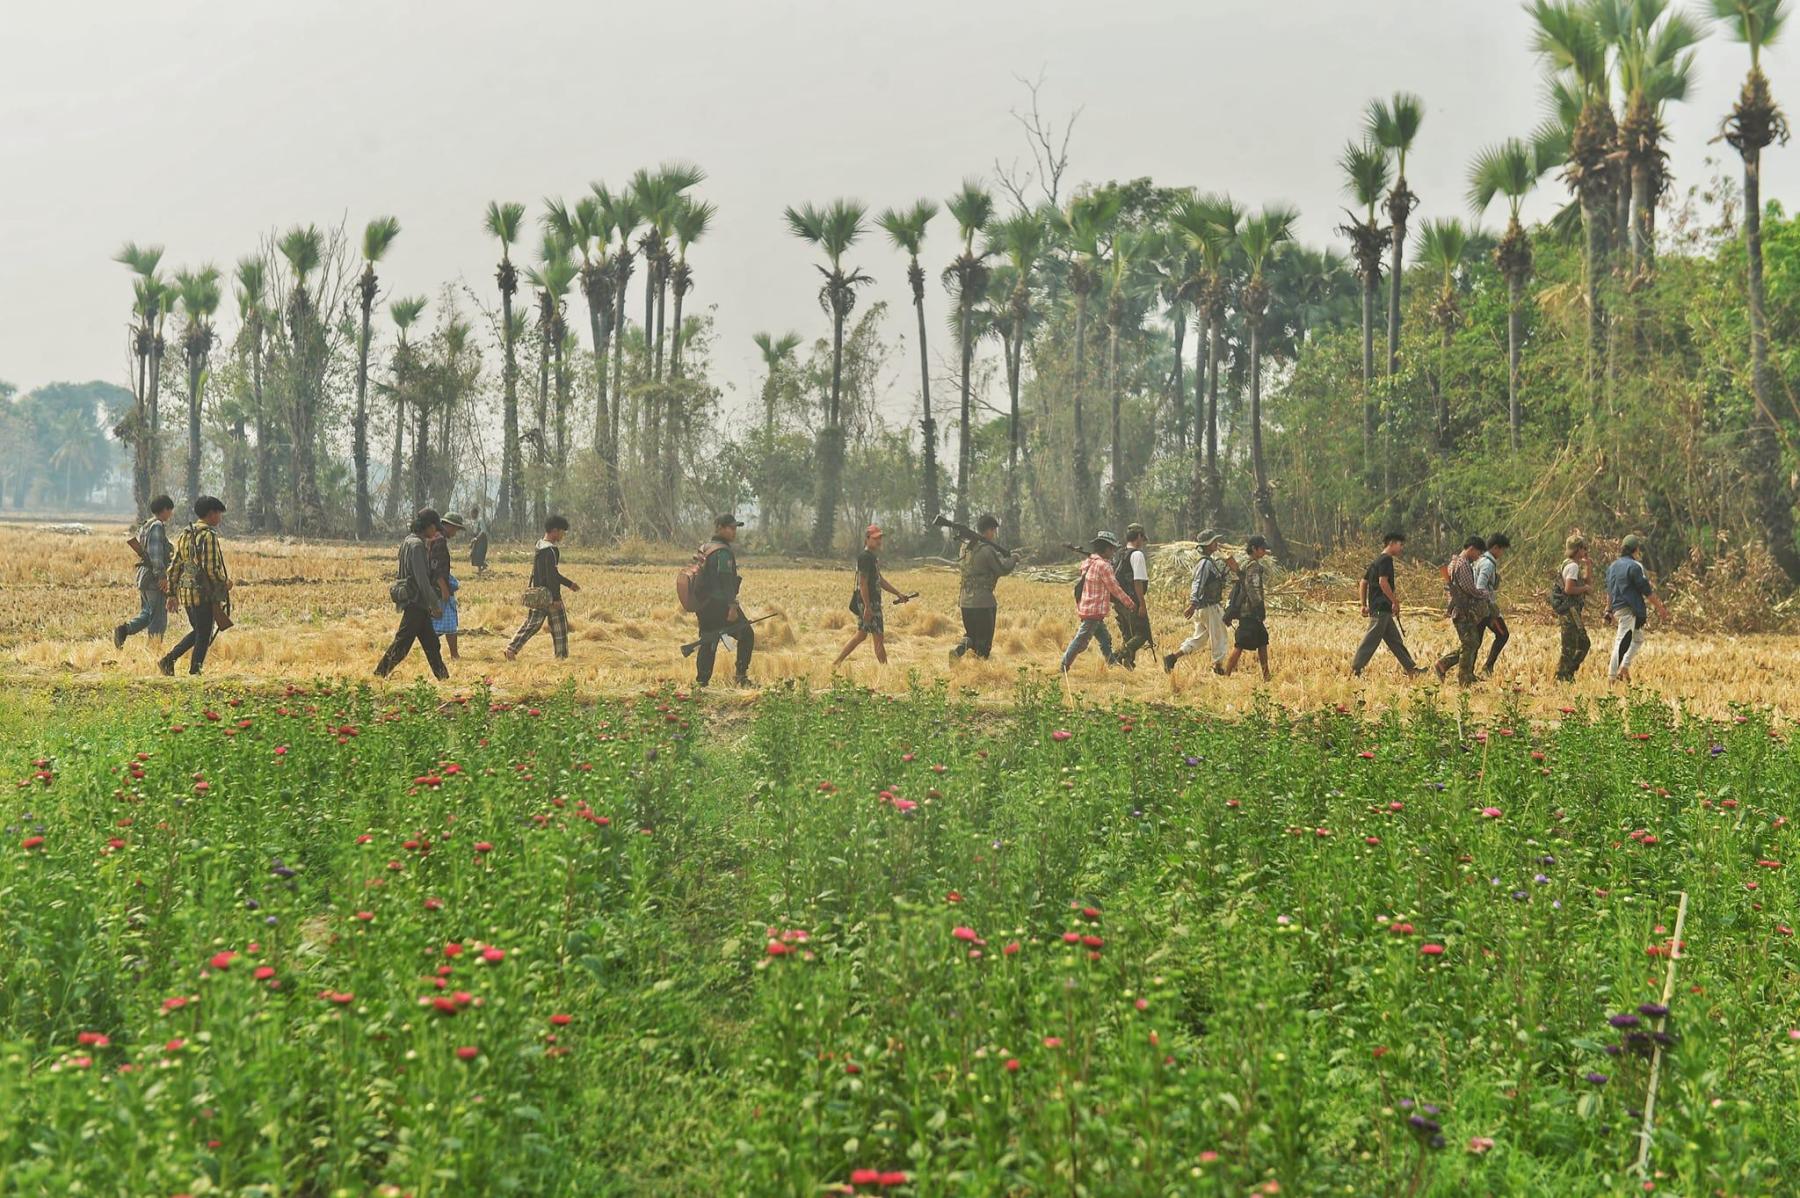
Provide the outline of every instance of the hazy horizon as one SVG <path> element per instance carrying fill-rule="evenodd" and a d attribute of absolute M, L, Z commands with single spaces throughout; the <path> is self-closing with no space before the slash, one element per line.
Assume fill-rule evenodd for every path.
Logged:
<path fill-rule="evenodd" d="M 534 227 L 543 197 L 578 197 L 593 180 L 622 184 L 633 169 L 676 158 L 697 161 L 710 176 L 695 193 L 719 205 L 715 227 L 690 255 L 696 279 L 688 310 L 717 313 L 713 376 L 734 411 L 758 382 L 752 332 L 797 330 L 809 341 L 830 331 L 817 303 L 816 254 L 785 231 L 784 206 L 850 195 L 877 209 L 950 194 L 964 176 L 993 176 L 995 159 L 1027 161 L 1022 131 L 1009 112 L 1029 99 L 1017 76 L 1043 77 L 1045 114 L 1060 126 L 1078 107 L 1067 185 L 1137 177 L 1228 192 L 1251 206 L 1282 199 L 1301 207 L 1300 237 L 1342 251 L 1339 153 L 1372 97 L 1406 89 L 1423 95 L 1428 114 L 1407 171 L 1423 218 L 1468 214 L 1466 168 L 1480 146 L 1529 131 L 1544 114 L 1525 12 L 1515 3 L 1143 0 L 1123 8 L 1000 0 L 976 7 L 930 0 L 882 13 L 814 0 L 751 6 L 708 0 L 650 13 L 549 0 L 531 21 L 463 1 L 368 6 L 321 0 L 272 20 L 246 4 L 184 0 L 153 6 L 80 0 L 16 13 L 0 56 L 0 156 L 9 181 L 0 226 L 0 377 L 25 390 L 55 381 L 127 381 L 128 272 L 110 259 L 125 240 L 165 245 L 167 269 L 210 262 L 226 271 L 274 228 L 398 216 L 403 231 L 382 267 L 383 300 L 462 281 L 487 300 L 497 249 L 480 224 L 489 199 L 525 201 Z M 1677 194 L 1719 171 L 1741 177 L 1737 155 L 1712 139 L 1746 72 L 1747 51 L 1716 33 L 1701 45 L 1691 99 L 1669 107 L 1671 169 Z M 860 302 L 889 301 L 891 337 L 912 336 L 903 260 L 877 231 L 850 259 L 877 279 Z M 1800 105 L 1800 57 L 1790 38 L 1764 56 L 1777 100 Z M 1800 181 L 1800 157 L 1777 146 L 1764 155 L 1764 199 L 1783 199 Z M 916 403 L 917 380 L 898 359 L 885 410 L 897 416 Z M 940 214 L 926 240 L 933 273 L 952 256 L 954 229 Z M 1540 218 L 1565 201 L 1566 189 L 1549 179 L 1528 210 Z M 235 306 L 226 299 L 220 327 L 236 328 Z M 947 337 L 932 352 L 948 370 Z M 935 319 L 949 301 L 934 284 Z"/>

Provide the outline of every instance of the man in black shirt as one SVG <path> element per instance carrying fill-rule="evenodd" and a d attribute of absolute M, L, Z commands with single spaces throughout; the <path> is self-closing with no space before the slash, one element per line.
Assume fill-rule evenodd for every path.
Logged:
<path fill-rule="evenodd" d="M 1423 671 L 1416 664 L 1404 642 L 1397 618 L 1397 600 L 1395 586 L 1395 564 L 1404 549 L 1405 535 L 1397 531 L 1386 534 L 1382 551 L 1366 570 L 1359 588 L 1362 613 L 1370 622 L 1366 633 L 1353 658 L 1352 673 L 1359 677 L 1381 644 L 1386 644 L 1410 679 Z"/>
<path fill-rule="evenodd" d="M 895 595 L 897 605 L 907 602 L 911 597 L 891 585 L 880 572 L 878 555 L 883 542 L 883 529 L 872 524 L 866 529 L 865 544 L 856 561 L 856 582 L 851 601 L 851 611 L 858 616 L 858 629 L 832 664 L 833 671 L 866 639 L 873 637 L 875 655 L 879 664 L 886 665 L 884 636 L 885 629 L 882 605 L 882 591 Z"/>
<path fill-rule="evenodd" d="M 744 525 L 733 515 L 725 514 L 717 517 L 712 542 L 702 551 L 707 555 L 694 578 L 696 604 L 701 644 L 696 652 L 697 686 L 706 687 L 710 682 L 721 635 L 728 633 L 737 639 L 735 686 L 749 687 L 748 671 L 754 648 L 754 629 L 744 622 L 737 600 L 741 581 L 735 557 L 734 544 L 738 529 Z"/>
<path fill-rule="evenodd" d="M 530 586 L 527 592 L 527 615 L 503 654 L 507 661 L 514 660 L 527 641 L 548 622 L 555 657 L 568 658 L 568 622 L 561 591 L 564 586 L 572 592 L 579 592 L 580 586 L 559 573 L 560 544 L 570 525 L 565 516 L 553 514 L 546 519 L 544 538 L 537 543 Z"/>

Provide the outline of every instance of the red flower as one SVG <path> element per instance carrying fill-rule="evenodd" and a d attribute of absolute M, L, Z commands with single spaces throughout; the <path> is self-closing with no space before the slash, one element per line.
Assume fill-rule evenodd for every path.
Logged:
<path fill-rule="evenodd" d="M 164 1047 L 164 1051 L 171 1054 L 181 1051 L 185 1046 L 185 1040 L 178 1038 L 168 1040 Z"/>
<path fill-rule="evenodd" d="M 366 833 L 359 835 L 356 839 L 356 843 L 360 845 L 368 843 L 372 840 L 372 836 Z"/>
<path fill-rule="evenodd" d="M 463 950 L 463 946 L 459 943 L 455 942 L 449 942 L 444 946 L 443 951 L 444 956 L 453 958 L 462 954 Z"/>
<path fill-rule="evenodd" d="M 216 953 L 210 960 L 211 967 L 216 970 L 224 971 L 229 969 L 237 954 L 229 950 Z"/>
<path fill-rule="evenodd" d="M 1004 1064 L 1004 1068 L 1010 1073 L 1017 1073 L 1021 1067 L 1021 1062 L 1016 1058 L 1008 1058 Z"/>
<path fill-rule="evenodd" d="M 1100 917 L 1099 909 L 1089 906 L 1082 908 L 1081 913 L 1083 917 L 1091 921 L 1097 921 Z"/>
<path fill-rule="evenodd" d="M 456 1056 L 461 1060 L 468 1061 L 474 1060 L 479 1054 L 479 1049 L 475 1046 L 461 1046 L 455 1049 Z"/>
<path fill-rule="evenodd" d="M 442 909 L 443 905 L 442 900 L 434 897 L 427 897 L 424 901 L 424 908 L 429 911 L 434 911 Z"/>
<path fill-rule="evenodd" d="M 21 842 L 21 848 L 28 851 L 39 848 L 43 845 L 45 838 L 41 835 L 24 838 Z"/>
<path fill-rule="evenodd" d="M 850 1175 L 850 1184 L 855 1185 L 874 1185 L 879 1184 L 881 1174 L 878 1169 L 854 1169 Z"/>
<path fill-rule="evenodd" d="M 878 1184 L 884 1188 L 906 1184 L 909 1175 L 900 1171 L 881 1172 L 878 1179 Z"/>
<path fill-rule="evenodd" d="M 1074 931 L 1068 931 L 1063 934 L 1062 938 L 1065 943 L 1073 945 L 1078 943 L 1082 940 L 1080 934 Z"/>
<path fill-rule="evenodd" d="M 785 955 L 792 951 L 788 945 L 775 940 L 771 940 L 767 943 L 766 950 L 768 955 L 774 957 Z"/>
<path fill-rule="evenodd" d="M 374 913 L 369 911 L 358 911 L 354 913 L 356 919 L 363 922 L 368 922 L 374 920 Z"/>
<path fill-rule="evenodd" d="M 481 956 L 483 960 L 491 964 L 496 964 L 505 959 L 505 951 L 496 947 L 490 946 L 482 950 Z"/>
<path fill-rule="evenodd" d="M 1063 1042 L 1061 1038 L 1053 1036 L 1045 1036 L 1042 1042 L 1044 1047 L 1048 1049 L 1055 1049 L 1063 1046 Z"/>
<path fill-rule="evenodd" d="M 253 977 L 257 980 L 262 981 L 267 980 L 275 976 L 276 970 L 270 966 L 264 965 L 256 968 L 253 973 Z"/>
<path fill-rule="evenodd" d="M 1439 956 L 1443 954 L 1444 950 L 1444 946 L 1436 943 L 1426 943 L 1421 945 L 1419 950 L 1422 955 L 1433 956 Z"/>
<path fill-rule="evenodd" d="M 98 1032 L 85 1031 L 78 1034 L 78 1044 L 82 1046 L 103 1047 L 109 1046 L 110 1040 L 108 1036 Z"/>
<path fill-rule="evenodd" d="M 1004 955 L 1009 956 L 1017 955 L 1021 947 L 1018 941 L 1013 941 L 1005 945 L 1002 950 Z"/>
<path fill-rule="evenodd" d="M 950 904 L 956 904 L 962 902 L 962 897 L 958 891 L 952 890 L 945 895 L 945 901 Z"/>
<path fill-rule="evenodd" d="M 1096 935 L 1086 935 L 1081 937 L 1081 942 L 1086 946 L 1092 949 L 1096 949 L 1102 947 L 1104 942 L 1102 938 Z"/>
<path fill-rule="evenodd" d="M 569 1025 L 573 1018 L 567 1014 L 558 1013 L 550 1016 L 549 1021 L 552 1025 L 560 1027 Z"/>
<path fill-rule="evenodd" d="M 952 934 L 956 939 L 968 942 L 980 942 L 976 932 L 972 928 L 964 926 L 959 926 L 954 928 Z"/>
<path fill-rule="evenodd" d="M 481 855 L 492 851 L 493 846 L 490 842 L 480 841 L 475 843 L 474 850 Z"/>

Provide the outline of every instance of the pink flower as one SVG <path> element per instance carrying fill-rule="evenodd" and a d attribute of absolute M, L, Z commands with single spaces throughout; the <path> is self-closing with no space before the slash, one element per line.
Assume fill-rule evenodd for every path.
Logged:
<path fill-rule="evenodd" d="M 1468 1144 L 1468 1151 L 1477 1155 L 1483 1154 L 1495 1146 L 1495 1142 L 1492 1138 L 1480 1136 L 1470 1137 Z"/>
<path fill-rule="evenodd" d="M 1491 819 L 1498 819 L 1502 818 L 1503 812 L 1499 808 L 1490 806 L 1482 808 L 1480 815 L 1484 818 Z"/>
<path fill-rule="evenodd" d="M 491 964 L 496 964 L 505 959 L 505 952 L 497 947 L 489 946 L 483 950 L 481 955 L 483 960 Z"/>
<path fill-rule="evenodd" d="M 952 935 L 959 940 L 970 942 L 980 942 L 977 934 L 972 928 L 964 926 L 958 926 L 953 929 Z"/>
<path fill-rule="evenodd" d="M 1066 730 L 1059 729 L 1052 732 L 1052 740 L 1059 742 L 1064 742 L 1072 738 L 1072 733 Z"/>
<path fill-rule="evenodd" d="M 1433 956 L 1441 956 L 1445 951 L 1443 945 L 1435 943 L 1426 943 L 1421 945 L 1419 950 L 1422 955 Z"/>
<path fill-rule="evenodd" d="M 1017 955 L 1021 947 L 1018 941 L 1014 941 L 1006 944 L 1003 948 L 1003 954 L 1007 956 Z"/>
<path fill-rule="evenodd" d="M 1017 1073 L 1021 1067 L 1021 1062 L 1016 1058 L 1009 1058 L 1004 1062 L 1004 1067 L 1008 1073 Z"/>
<path fill-rule="evenodd" d="M 850 1184 L 855 1185 L 878 1185 L 881 1175 L 879 1170 L 866 1168 L 853 1170 L 850 1175 Z"/>
<path fill-rule="evenodd" d="M 1045 1036 L 1042 1042 L 1044 1047 L 1048 1049 L 1056 1049 L 1063 1046 L 1063 1042 L 1061 1038 L 1053 1036 Z"/>
<path fill-rule="evenodd" d="M 468 1061 L 475 1060 L 479 1053 L 479 1048 L 475 1046 L 461 1046 L 455 1049 L 456 1056 L 461 1060 Z"/>
<path fill-rule="evenodd" d="M 212 956 L 209 963 L 213 969 L 221 971 L 228 970 L 237 954 L 227 949 Z"/>

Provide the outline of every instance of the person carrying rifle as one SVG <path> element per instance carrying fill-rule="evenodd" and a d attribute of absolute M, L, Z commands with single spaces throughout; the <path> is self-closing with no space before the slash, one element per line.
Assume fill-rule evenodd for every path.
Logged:
<path fill-rule="evenodd" d="M 736 639 L 736 667 L 733 684 L 742 689 L 751 686 L 748 672 L 754 649 L 754 631 L 744 619 L 737 601 L 741 583 L 734 547 L 738 529 L 744 525 L 732 513 L 717 516 L 711 545 L 693 580 L 700 641 L 696 654 L 696 685 L 703 688 L 709 685 L 720 639 L 728 634 Z"/>
<path fill-rule="evenodd" d="M 1060 670 L 1066 676 L 1074 662 L 1092 641 L 1097 641 L 1104 663 L 1109 666 L 1117 662 L 1105 618 L 1112 603 L 1128 606 L 1134 603 L 1133 597 L 1121 587 L 1109 555 L 1118 549 L 1118 541 L 1110 531 L 1100 531 L 1091 543 L 1092 551 L 1082 564 L 1078 587 L 1075 593 L 1079 628 L 1061 657 Z"/>
<path fill-rule="evenodd" d="M 1369 622 L 1365 636 L 1353 656 L 1352 675 L 1359 678 L 1380 646 L 1385 643 L 1410 680 L 1425 671 L 1416 663 L 1405 643 L 1399 620 L 1395 565 L 1404 550 L 1406 539 L 1404 532 L 1390 531 L 1383 538 L 1383 549 L 1367 568 L 1359 587 L 1362 614 Z"/>
<path fill-rule="evenodd" d="M 160 673 L 172 676 L 177 661 L 190 652 L 189 675 L 200 675 L 221 616 L 229 623 L 230 593 L 232 586 L 216 530 L 226 511 L 226 505 L 215 496 L 203 495 L 194 501 L 195 522 L 179 534 L 169 563 L 167 600 L 169 613 L 184 609 L 191 631 L 157 662 Z"/>
<path fill-rule="evenodd" d="M 433 676 L 441 682 L 450 676 L 441 654 L 438 626 L 446 604 L 452 602 L 448 588 L 431 563 L 441 551 L 447 563 L 447 544 L 442 535 L 442 522 L 437 511 L 427 507 L 416 514 L 409 533 L 400 544 L 396 564 L 395 585 L 389 592 L 400 617 L 394 637 L 374 668 L 374 676 L 386 679 L 417 643 L 422 650 Z"/>
<path fill-rule="evenodd" d="M 969 652 L 984 660 L 990 656 L 996 627 L 997 607 L 995 588 L 999 577 L 1011 572 L 1016 562 L 1014 554 L 998 545 L 995 540 L 1000 521 L 992 514 L 983 514 L 976 523 L 977 537 L 965 539 L 962 553 L 960 607 L 965 636 L 949 652 L 953 662 Z"/>
<path fill-rule="evenodd" d="M 1458 667 L 1458 685 L 1466 687 L 1476 682 L 1475 665 L 1484 625 L 1492 610 L 1493 594 L 1478 586 L 1472 565 L 1487 551 L 1486 541 L 1478 535 L 1467 538 L 1461 552 L 1451 558 L 1446 568 L 1447 612 L 1456 630 L 1459 646 L 1439 659 L 1434 667 L 1437 677 L 1443 681 L 1452 665 Z"/>
<path fill-rule="evenodd" d="M 1135 669 L 1136 653 L 1154 640 L 1147 607 L 1148 564 L 1146 551 L 1147 535 L 1144 526 L 1135 522 L 1127 526 L 1125 544 L 1115 555 L 1113 562 L 1115 577 L 1120 586 L 1132 599 L 1131 604 L 1119 603 L 1114 607 L 1121 640 L 1117 661 L 1127 669 Z"/>
<path fill-rule="evenodd" d="M 1228 569 L 1234 573 L 1241 569 L 1235 558 L 1228 554 L 1222 562 L 1215 555 L 1223 541 L 1222 534 L 1208 528 L 1199 534 L 1196 541 L 1201 556 L 1195 568 L 1185 615 L 1195 620 L 1193 634 L 1182 641 L 1177 650 L 1163 657 L 1165 672 L 1172 672 L 1181 658 L 1204 647 L 1210 652 L 1213 673 L 1223 675 L 1223 662 L 1229 651 L 1227 630 L 1223 618 L 1222 602 Z"/>
<path fill-rule="evenodd" d="M 140 612 L 130 620 L 115 627 L 112 638 L 115 648 L 122 648 L 127 638 L 141 631 L 160 645 L 167 626 L 167 578 L 172 551 L 167 529 L 174 510 L 174 500 L 165 494 L 155 497 L 150 504 L 151 518 L 145 521 L 131 542 L 141 559 L 135 576 L 140 596 Z"/>
<path fill-rule="evenodd" d="M 832 664 L 833 672 L 866 639 L 872 638 L 877 662 L 885 666 L 887 660 L 884 639 L 885 631 L 882 601 L 882 591 L 895 595 L 897 604 L 904 604 L 914 596 L 902 592 L 887 581 L 880 570 L 878 557 L 883 541 L 883 529 L 872 523 L 866 530 L 864 547 L 856 559 L 856 583 L 849 608 L 858 618 L 858 629 Z"/>

